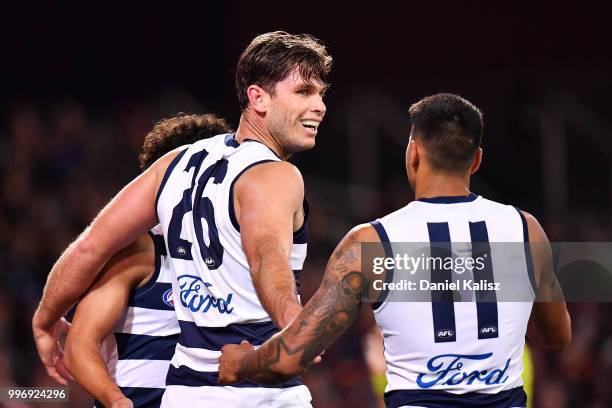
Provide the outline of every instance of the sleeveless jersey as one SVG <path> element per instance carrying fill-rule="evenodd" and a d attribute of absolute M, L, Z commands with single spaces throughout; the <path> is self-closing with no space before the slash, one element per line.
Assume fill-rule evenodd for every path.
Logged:
<path fill-rule="evenodd" d="M 438 403 L 442 406 L 503 406 L 507 407 L 524 406 L 526 398 L 522 388 L 522 356 L 527 325 L 533 302 L 486 301 L 453 302 L 452 298 L 444 300 L 413 302 L 393 302 L 394 293 L 389 291 L 385 300 L 373 305 L 376 320 L 383 332 L 388 385 L 385 391 L 385 398 L 388 407 L 421 406 Z M 489 254 L 489 261 L 484 262 L 479 277 L 494 282 L 503 278 L 496 271 L 495 251 L 491 257 L 491 243 L 528 242 L 526 222 L 522 214 L 514 207 L 500 204 L 472 194 L 467 196 L 420 199 L 372 223 L 382 242 L 409 242 L 428 243 L 433 254 L 434 246 L 445 245 L 451 250 L 453 243 L 471 243 L 472 250 L 477 247 Z M 520 248 L 518 262 L 512 263 L 514 284 L 519 285 L 533 295 L 534 280 L 531 258 L 524 249 L 524 244 L 517 244 Z M 434 274 L 441 271 L 432 271 L 430 280 L 434 281 Z"/>
<path fill-rule="evenodd" d="M 176 298 L 175 306 L 181 331 L 175 354 L 168 372 L 167 382 L 168 390 L 173 386 L 208 386 L 222 389 L 217 383 L 218 359 L 222 345 L 247 340 L 255 346 L 262 344 L 278 330 L 260 303 L 251 279 L 248 261 L 242 247 L 240 228 L 233 209 L 233 188 L 236 181 L 246 170 L 260 163 L 280 160 L 268 147 L 256 141 L 247 141 L 238 145 L 232 133 L 202 140 L 190 145 L 177 156 L 169 166 L 159 190 L 156 205 L 158 216 L 163 229 L 170 261 L 174 270 L 173 287 Z M 306 252 L 306 204 L 304 226 L 294 234 L 290 263 L 298 283 Z M 244 381 L 234 386 L 240 389 L 262 386 Z M 285 388 L 301 384 L 299 378 L 275 387 Z"/>
<path fill-rule="evenodd" d="M 126 309 L 113 332 L 102 344 L 102 354 L 111 375 L 123 393 L 134 402 L 135 408 L 148 408 L 159 407 L 165 387 L 165 379 L 178 338 L 179 328 L 174 309 L 171 281 L 171 271 L 159 225 L 149 232 L 155 246 L 155 273 L 144 286 L 134 289 L 130 295 Z M 103 407 L 98 402 L 96 406 Z"/>

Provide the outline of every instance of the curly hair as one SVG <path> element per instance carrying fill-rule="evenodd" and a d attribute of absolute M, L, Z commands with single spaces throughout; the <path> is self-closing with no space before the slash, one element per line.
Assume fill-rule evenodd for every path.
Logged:
<path fill-rule="evenodd" d="M 275 84 L 285 78 L 293 69 L 297 67 L 303 79 L 307 82 L 313 80 L 326 84 L 333 60 L 322 43 L 314 37 L 306 34 L 293 35 L 283 31 L 275 31 L 256 36 L 240 56 L 236 70 L 236 88 L 240 107 L 242 111 L 248 106 L 247 88 L 254 84 L 260 86 L 273 96 Z"/>
<path fill-rule="evenodd" d="M 197 114 L 187 115 L 182 112 L 173 117 L 164 119 L 156 123 L 153 128 L 145 137 L 141 152 L 139 156 L 139 165 L 142 171 L 146 170 L 148 167 L 165 154 L 178 147 L 220 134 L 232 132 L 226 120 L 211 114 Z"/>
<path fill-rule="evenodd" d="M 468 169 L 474 157 L 475 152 L 481 146 L 483 130 L 483 119 L 481 111 L 471 103 L 460 96 L 448 93 L 440 93 L 422 99 L 410 107 L 409 111 L 414 130 L 414 136 L 422 140 L 426 148 L 428 161 L 433 168 L 453 172 L 462 172 Z"/>

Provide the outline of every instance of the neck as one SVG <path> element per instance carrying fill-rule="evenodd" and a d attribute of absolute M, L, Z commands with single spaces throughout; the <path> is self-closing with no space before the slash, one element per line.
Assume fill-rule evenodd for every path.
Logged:
<path fill-rule="evenodd" d="M 258 115 L 250 109 L 245 109 L 241 116 L 239 126 L 236 132 L 236 139 L 239 143 L 243 143 L 247 139 L 258 141 L 265 145 L 283 160 L 287 160 L 291 156 L 275 138 L 266 127 L 262 117 Z"/>
<path fill-rule="evenodd" d="M 462 176 L 458 176 L 443 174 L 430 174 L 422 177 L 417 177 L 414 188 L 415 192 L 415 199 L 448 196 L 468 196 L 471 192 L 469 188 L 470 180 L 469 174 Z"/>

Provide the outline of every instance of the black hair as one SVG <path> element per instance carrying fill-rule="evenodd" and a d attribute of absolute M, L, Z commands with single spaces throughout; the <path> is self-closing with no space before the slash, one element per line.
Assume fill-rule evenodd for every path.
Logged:
<path fill-rule="evenodd" d="M 434 169 L 453 172 L 463 172 L 468 169 L 474 157 L 475 152 L 481 146 L 483 130 L 483 119 L 481 111 L 470 102 L 460 96 L 448 93 L 440 93 L 422 99 L 410 107 L 409 111 L 414 131 L 414 137 L 421 139 L 425 145 L 428 162 Z"/>

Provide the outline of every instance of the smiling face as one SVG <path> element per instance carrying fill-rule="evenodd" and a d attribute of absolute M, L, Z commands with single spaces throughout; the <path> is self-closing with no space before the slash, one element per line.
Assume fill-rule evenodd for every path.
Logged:
<path fill-rule="evenodd" d="M 327 86 L 317 81 L 305 82 L 296 67 L 287 77 L 275 84 L 274 93 L 270 97 L 265 121 L 268 129 L 273 138 L 281 145 L 286 152 L 293 153 L 313 148 L 319 125 L 323 119 L 326 109 L 323 99 Z"/>

